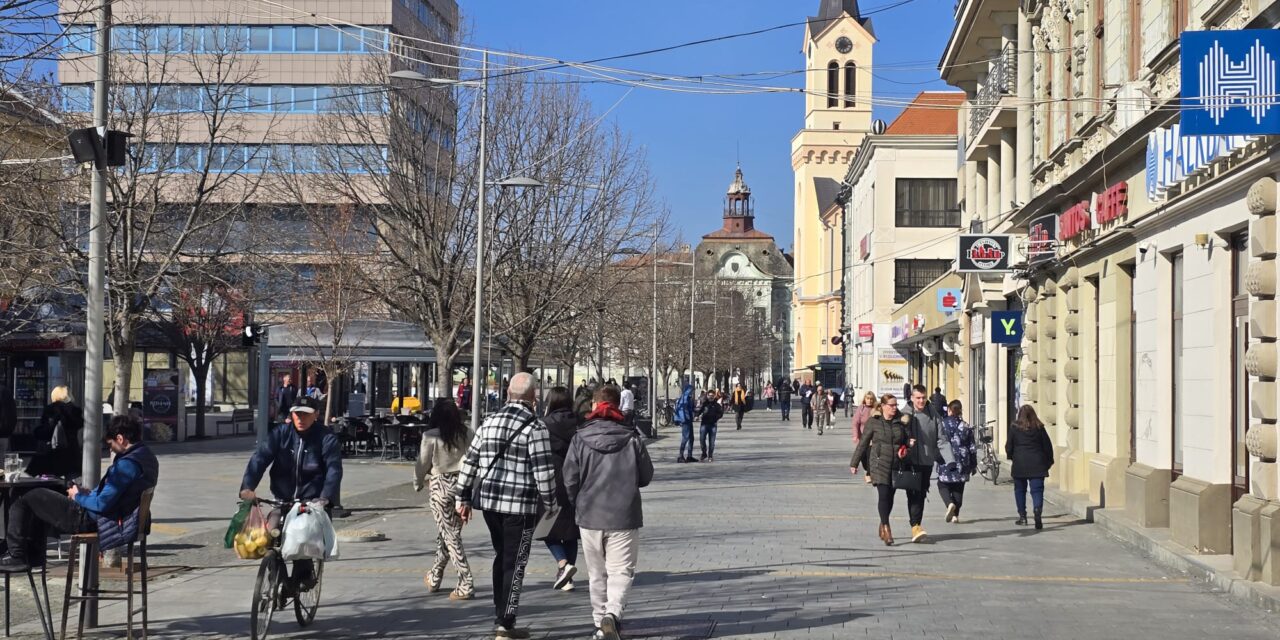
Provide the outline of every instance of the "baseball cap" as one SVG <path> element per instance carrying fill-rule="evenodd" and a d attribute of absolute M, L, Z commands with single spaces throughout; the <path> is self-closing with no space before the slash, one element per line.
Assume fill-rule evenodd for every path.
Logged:
<path fill-rule="evenodd" d="M 300 395 L 290 409 L 290 412 L 303 413 L 317 413 L 320 407 L 318 400 L 308 396 Z"/>

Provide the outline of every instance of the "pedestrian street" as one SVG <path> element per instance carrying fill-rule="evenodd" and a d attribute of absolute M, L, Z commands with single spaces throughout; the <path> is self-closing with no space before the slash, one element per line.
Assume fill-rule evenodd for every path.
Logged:
<path fill-rule="evenodd" d="M 644 491 L 645 518 L 638 571 L 627 612 L 624 638 L 1066 638 L 1275 639 L 1280 625 L 1260 611 L 1240 606 L 1136 555 L 1095 528 L 1048 504 L 1044 531 L 1015 526 L 1010 486 L 971 482 L 960 525 L 943 523 L 943 507 L 931 491 L 924 521 L 929 543 L 910 544 L 904 500 L 899 500 L 892 519 L 898 544 L 887 548 L 876 537 L 875 490 L 847 470 L 851 446 L 848 421 L 837 411 L 836 428 L 820 437 L 761 409 L 747 415 L 743 430 L 721 427 L 714 463 L 675 464 L 678 434 L 649 443 L 656 467 L 654 483 Z M 454 602 L 445 597 L 457 575 L 447 572 L 442 592 L 428 595 L 422 581 L 436 547 L 425 493 L 410 489 L 411 466 L 405 464 L 397 486 L 346 497 L 354 517 L 336 522 L 340 529 L 376 530 L 388 536 L 385 541 L 342 545 L 340 560 L 326 564 L 320 610 L 313 626 L 300 631 L 290 609 L 276 614 L 270 635 L 283 638 L 492 638 L 491 551 L 483 522 L 469 523 L 464 534 L 477 589 L 475 600 Z M 247 638 L 250 595 L 258 563 L 237 561 L 232 552 L 214 545 L 222 530 L 209 529 L 206 548 L 190 549 L 190 540 L 159 539 L 153 547 L 155 565 L 188 562 L 198 567 L 156 578 L 151 587 L 151 634 L 158 638 Z M 592 632 L 584 570 L 573 593 L 550 590 L 555 564 L 541 543 L 535 543 L 522 596 L 520 621 L 539 638 L 588 638 Z M 348 478 L 389 477 L 388 465 L 350 464 Z M 161 452 L 162 482 L 179 482 L 178 462 Z M 219 470 L 224 487 L 229 517 L 238 480 Z M 103 605 L 102 621 L 110 626 L 120 620 L 121 606 Z M 17 628 L 20 637 L 33 637 L 39 626 L 29 622 Z M 60 612 L 61 581 L 53 581 L 55 612 Z M 123 637 L 122 627 L 105 626 L 104 637 Z M 30 598 L 26 591 L 14 591 L 15 603 Z M 177 514 L 156 513 L 161 523 Z"/>

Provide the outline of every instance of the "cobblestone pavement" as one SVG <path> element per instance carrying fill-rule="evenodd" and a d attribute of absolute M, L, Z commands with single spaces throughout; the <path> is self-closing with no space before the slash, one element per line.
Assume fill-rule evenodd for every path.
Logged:
<path fill-rule="evenodd" d="M 628 611 L 626 636 L 658 638 L 1065 638 L 1276 638 L 1280 626 L 1265 614 L 1236 604 L 1133 554 L 1089 526 L 1051 507 L 1045 531 L 1014 526 L 1010 487 L 972 482 L 960 526 L 942 523 L 943 506 L 932 493 L 925 519 L 931 542 L 884 547 L 876 538 L 875 491 L 847 472 L 851 444 L 846 419 L 824 437 L 760 411 L 751 413 L 742 431 L 721 427 L 715 463 L 674 464 L 677 438 L 666 437 L 650 446 L 658 466 L 654 484 L 645 493 L 645 516 L 640 566 Z M 420 495 L 400 486 L 384 499 L 398 505 L 355 527 L 385 531 L 388 542 L 343 546 L 343 559 L 326 565 L 322 605 L 315 626 L 300 631 L 290 615 L 277 615 L 272 636 L 299 638 L 491 638 L 490 552 L 482 525 L 467 526 L 466 540 L 479 587 L 476 600 L 459 603 L 426 593 L 421 580 L 434 546 L 434 531 Z M 152 636 L 174 638 L 243 638 L 248 632 L 248 602 L 256 567 L 227 559 L 223 565 L 197 569 L 152 585 Z M 521 618 L 541 638 L 588 638 L 590 633 L 585 574 L 572 594 L 549 590 L 554 563 L 538 545 L 527 578 Z M 908 533 L 903 499 L 894 514 L 895 533 Z M 103 620 L 119 621 L 118 607 L 104 606 Z"/>

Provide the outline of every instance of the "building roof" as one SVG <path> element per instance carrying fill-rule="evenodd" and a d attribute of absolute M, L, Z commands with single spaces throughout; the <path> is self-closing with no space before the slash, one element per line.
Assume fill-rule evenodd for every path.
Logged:
<path fill-rule="evenodd" d="M 820 215 L 825 215 L 836 201 L 841 191 L 841 182 L 832 178 L 820 177 L 815 177 L 813 180 L 813 192 L 817 199 L 818 210 Z"/>
<path fill-rule="evenodd" d="M 874 31 L 870 19 L 862 17 L 857 0 L 821 0 L 818 16 L 809 16 L 808 21 L 811 34 L 816 35 L 824 31 L 827 27 L 846 13 L 853 18 L 861 25 L 874 37 Z"/>
<path fill-rule="evenodd" d="M 958 135 L 957 108 L 965 101 L 965 94 L 961 92 L 947 92 L 925 91 L 917 95 L 911 102 L 886 129 L 885 135 Z"/>

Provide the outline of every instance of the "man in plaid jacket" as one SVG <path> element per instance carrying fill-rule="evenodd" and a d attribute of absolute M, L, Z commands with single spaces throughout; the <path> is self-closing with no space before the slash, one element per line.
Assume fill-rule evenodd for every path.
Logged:
<path fill-rule="evenodd" d="M 532 410 L 536 395 L 536 381 L 530 373 L 518 373 L 511 379 L 508 389 L 508 403 L 499 411 L 487 417 L 473 438 L 456 482 L 456 509 L 464 523 L 470 520 L 473 507 L 482 511 L 493 543 L 495 554 L 493 564 L 496 638 L 530 638 L 528 629 L 515 626 L 521 587 L 540 510 L 553 507 L 555 502 L 555 470 L 547 428 Z"/>

